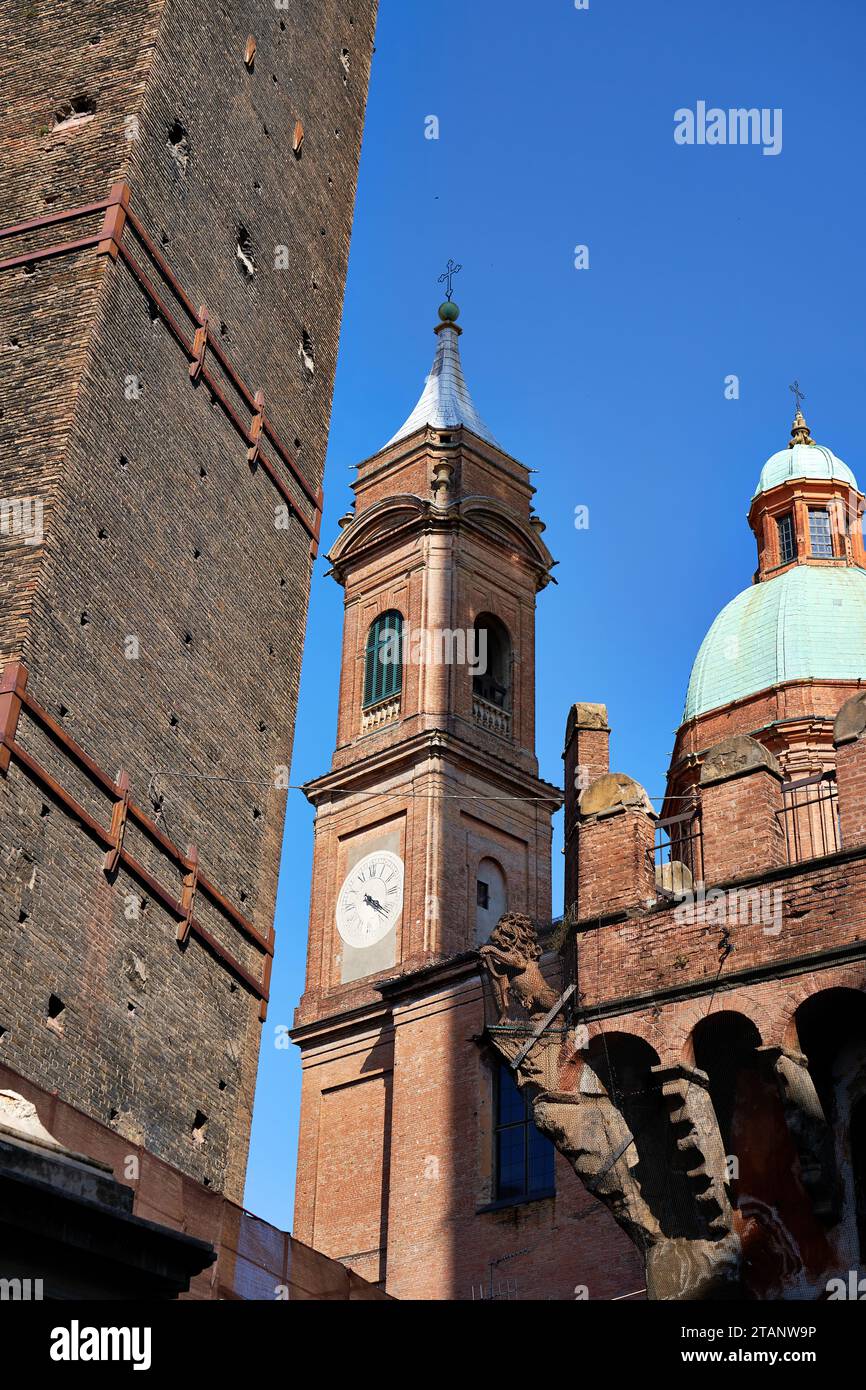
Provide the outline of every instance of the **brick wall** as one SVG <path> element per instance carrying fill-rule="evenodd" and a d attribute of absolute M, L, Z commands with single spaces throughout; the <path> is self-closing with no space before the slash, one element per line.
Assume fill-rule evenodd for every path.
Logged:
<path fill-rule="evenodd" d="M 440 974 L 394 987 L 386 1014 L 370 1009 L 366 1016 L 309 1029 L 304 1040 L 302 1155 L 325 1143 L 330 1181 L 313 1163 L 301 1164 L 294 1234 L 371 1279 L 381 1277 L 388 1292 L 401 1299 L 468 1300 L 488 1295 L 492 1264 L 494 1289 L 512 1280 L 517 1300 L 604 1299 L 641 1291 L 645 1280 L 637 1251 L 559 1155 L 556 1161 L 556 1197 L 503 1206 L 494 1205 L 493 1056 L 481 1041 L 484 1018 L 480 985 L 474 966 L 443 966 Z M 361 1208 L 354 1222 L 344 1174 L 369 1172 L 373 1154 L 386 1179 L 382 1186 L 378 1249 L 372 1254 L 358 1251 L 356 1232 L 370 1230 L 370 1186 L 360 1188 Z M 334 1087 L 344 1096 L 355 1094 L 351 1123 L 345 1126 L 338 1149 L 332 1153 L 327 1106 Z M 386 1126 L 378 1097 L 386 1080 L 391 1093 Z"/>
<path fill-rule="evenodd" d="M 88 248 L 0 272 L 0 347 L 6 367 L 0 419 L 4 497 L 38 491 L 45 501 L 45 543 L 32 547 L 5 535 L 0 627 L 3 655 L 25 657 L 34 695 L 109 776 L 124 766 L 137 799 L 178 845 L 197 844 L 203 868 L 232 904 L 266 934 L 272 920 L 286 794 L 274 790 L 274 769 L 289 764 L 309 588 L 310 537 L 295 517 L 279 530 L 276 509 L 284 500 L 262 467 L 249 465 L 246 441 L 203 380 L 193 386 L 185 353 L 160 310 L 125 264 Z M 205 9 L 191 2 L 69 5 L 63 0 L 43 14 L 16 4 L 0 23 L 9 70 L 20 73 L 1 125 L 6 178 L 0 196 L 0 225 L 102 200 L 116 179 L 128 181 L 132 208 L 156 255 L 136 235 L 133 252 L 173 317 L 185 319 L 159 257 L 193 306 L 208 304 L 213 335 L 249 392 L 264 390 L 268 418 L 290 461 L 317 491 L 324 463 L 375 8 L 340 0 L 279 10 L 265 0 Z M 172 915 L 150 900 L 138 920 L 127 920 L 129 897 L 152 897 L 121 874 L 112 887 L 100 873 L 102 855 L 76 825 L 15 766 L 0 791 L 7 844 L 0 922 L 0 1025 L 9 1062 L 170 1161 L 238 1198 L 242 1191 L 260 1029 L 256 999 L 195 940 L 180 954 Z M 101 214 L 0 241 L 0 255 L 21 254 L 98 229 Z M 48 740 L 42 760 L 63 786 L 77 780 L 63 753 Z M 45 1024 L 50 994 L 65 1001 L 63 1034 Z M 278 465 L 300 512 L 313 513 L 281 457 Z M 130 993 L 127 962 L 134 952 L 148 985 Z M 201 1144 L 189 1142 L 197 1111 L 209 1118 Z M 243 61 L 249 33 L 258 44 L 251 71 Z M 297 158 L 292 137 L 300 120 L 305 136 Z M 234 388 L 210 358 L 224 395 Z M 243 430 L 252 416 L 234 397 Z"/>

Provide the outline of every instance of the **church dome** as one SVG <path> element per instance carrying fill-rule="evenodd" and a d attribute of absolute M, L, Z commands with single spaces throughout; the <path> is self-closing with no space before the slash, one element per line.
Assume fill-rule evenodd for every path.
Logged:
<path fill-rule="evenodd" d="M 857 482 L 852 470 L 827 447 L 816 444 L 797 443 L 773 454 L 763 466 L 754 498 L 793 479 L 826 480 L 839 480 L 857 490 Z"/>
<path fill-rule="evenodd" d="M 866 678 L 866 573 L 862 568 L 813 565 L 796 565 L 776 577 L 749 587 L 728 603 L 715 620 L 701 646 L 691 672 L 683 718 L 683 722 L 786 681 L 816 679 L 845 681 Z M 802 445 L 800 452 L 825 455 L 854 479 L 849 470 L 827 450 Z"/>

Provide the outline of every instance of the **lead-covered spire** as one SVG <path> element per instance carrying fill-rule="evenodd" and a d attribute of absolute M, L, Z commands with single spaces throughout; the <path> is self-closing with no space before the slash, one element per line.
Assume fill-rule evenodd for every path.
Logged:
<path fill-rule="evenodd" d="M 459 338 L 462 331 L 456 323 L 460 308 L 450 298 L 439 307 L 440 322 L 435 329 L 439 340 L 433 364 L 418 402 L 405 422 L 384 447 L 388 447 L 424 427 L 445 428 L 465 427 L 489 443 L 499 447 L 496 439 L 475 408 L 464 377 L 459 348 Z"/>

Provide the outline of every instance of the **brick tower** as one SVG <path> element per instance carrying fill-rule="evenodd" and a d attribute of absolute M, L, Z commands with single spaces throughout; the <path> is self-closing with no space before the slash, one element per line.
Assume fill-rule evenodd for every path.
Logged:
<path fill-rule="evenodd" d="M 496 1067 L 481 1041 L 484 1019 L 476 951 L 506 909 L 549 924 L 551 816 L 562 800 L 558 790 L 538 778 L 534 746 L 534 614 L 536 595 L 549 581 L 552 561 L 533 510 L 529 470 L 501 449 L 473 406 L 461 369 L 456 304 L 441 306 L 434 363 L 417 407 L 384 448 L 358 466 L 354 505 L 328 558 L 346 595 L 337 743 L 330 771 L 305 789 L 316 810 L 307 978 L 293 1034 L 304 1056 L 295 1235 L 403 1298 L 470 1298 L 522 1244 L 536 1251 L 519 1269 L 521 1296 L 572 1288 L 571 1262 L 557 1241 L 553 1178 L 520 1116 L 508 1141 L 530 1153 L 527 1189 L 498 1200 L 497 1118 L 512 1096 L 499 1097 Z M 575 1184 L 570 1184 L 569 1213 L 582 1202 Z"/>
<path fill-rule="evenodd" d="M 284 810 L 279 771 L 289 760 L 311 570 L 318 532 L 322 476 L 375 13 L 374 0 L 319 0 L 315 6 L 260 0 L 201 7 L 190 0 L 57 0 L 44 15 L 14 4 L 0 21 L 6 64 L 0 204 L 0 546 L 0 646 L 6 667 L 0 698 L 0 1055 L 3 1085 L 52 1093 L 88 1118 L 236 1201 L 242 1196 L 260 1032 L 273 952 L 273 911 Z"/>

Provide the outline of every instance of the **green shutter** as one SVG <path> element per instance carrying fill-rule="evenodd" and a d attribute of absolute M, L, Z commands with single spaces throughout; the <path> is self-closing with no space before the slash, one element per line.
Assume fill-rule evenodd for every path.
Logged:
<path fill-rule="evenodd" d="M 370 706 L 399 693 L 402 687 L 402 655 L 401 651 L 402 617 L 397 611 L 389 611 L 377 617 L 369 630 L 365 652 L 365 672 L 363 702 L 364 707 Z"/>

